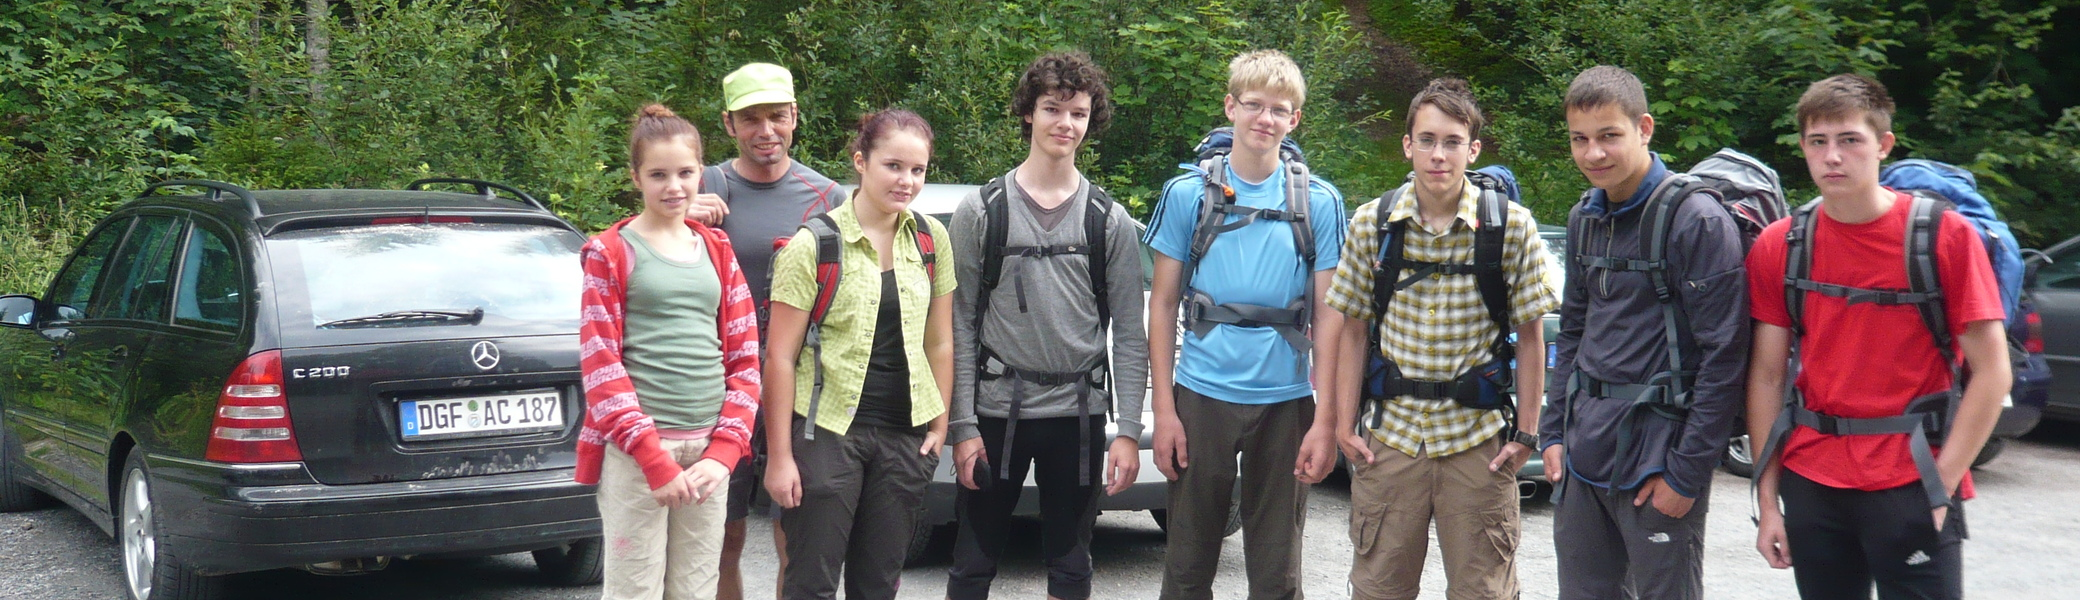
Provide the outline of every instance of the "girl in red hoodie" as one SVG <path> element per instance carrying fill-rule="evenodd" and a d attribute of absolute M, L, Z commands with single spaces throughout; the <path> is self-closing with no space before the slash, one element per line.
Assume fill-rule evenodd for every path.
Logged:
<path fill-rule="evenodd" d="M 722 497 L 731 470 L 747 452 L 759 394 L 757 315 L 726 234 L 686 218 L 688 202 L 698 191 L 702 167 L 698 129 L 662 105 L 651 104 L 634 116 L 630 144 L 630 178 L 643 197 L 642 213 L 611 226 L 585 244 L 581 259 L 585 275 L 580 333 L 587 411 L 578 446 L 577 481 L 597 485 L 604 541 L 605 576 L 602 599 L 714 599 L 726 506 Z"/>

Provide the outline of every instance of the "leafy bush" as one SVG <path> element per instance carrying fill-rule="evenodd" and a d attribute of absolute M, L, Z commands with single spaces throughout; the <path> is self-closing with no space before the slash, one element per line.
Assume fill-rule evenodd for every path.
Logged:
<path fill-rule="evenodd" d="M 1488 131 L 1494 158 L 1515 165 L 1542 220 L 1558 220 L 1586 184 L 1575 171 L 1565 145 L 1562 98 L 1574 74 L 1600 63 L 1628 67 L 1645 82 L 1657 123 L 1655 148 L 1679 168 L 1723 146 L 1739 147 L 1775 164 L 1796 197 L 1814 193 L 1796 150 L 1792 107 L 1809 82 L 1837 73 L 1857 72 L 1880 77 L 1901 106 L 1894 128 L 1902 142 L 1894 157 L 1920 156 L 1958 163 L 1978 173 L 1983 187 L 2028 244 L 2043 245 L 2080 231 L 2069 200 L 2055 195 L 2080 177 L 2072 106 L 2080 105 L 2080 78 L 2047 65 L 2080 60 L 2080 45 L 2052 34 L 2059 13 L 2070 14 L 2075 1 L 2019 2 L 1748 0 L 1715 3 L 1678 0 L 1532 0 L 1504 3 L 1451 0 L 1374 0 L 1370 14 L 1392 37 L 1412 46 L 1434 70 L 1471 77 L 1496 124 Z"/>

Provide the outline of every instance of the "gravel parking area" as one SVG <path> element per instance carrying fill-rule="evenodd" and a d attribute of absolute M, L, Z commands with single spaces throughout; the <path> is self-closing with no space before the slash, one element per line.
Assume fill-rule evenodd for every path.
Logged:
<path fill-rule="evenodd" d="M 1965 545 L 1968 596 L 2005 599 L 2072 598 L 2080 587 L 2080 570 L 2067 566 L 2080 548 L 2080 430 L 2080 424 L 2050 423 L 2010 446 L 2002 457 L 1975 472 L 1981 497 L 1967 505 L 1972 539 Z M 521 554 L 480 559 L 396 562 L 385 572 L 355 577 L 322 577 L 293 570 L 234 576 L 227 598 L 320 600 L 337 598 L 570 600 L 598 598 L 598 588 L 548 588 L 536 580 L 531 557 Z M 0 514 L 0 598 L 121 598 L 123 589 L 116 543 L 72 509 L 55 506 L 25 513 Z M 1715 480 L 1705 570 L 1708 596 L 1729 599 L 1776 599 L 1796 597 L 1789 571 L 1769 570 L 1752 548 L 1747 480 L 1722 474 Z M 1094 541 L 1098 598 L 1153 597 L 1160 584 L 1164 535 L 1145 513 L 1111 513 L 1101 517 Z M 1307 592 L 1315 598 L 1343 598 L 1349 559 L 1347 482 L 1334 479 L 1315 488 L 1309 502 Z M 1520 570 L 1526 600 L 1552 598 L 1555 578 L 1550 505 L 1535 501 L 1525 504 Z M 1045 574 L 1033 549 L 1010 556 L 997 584 L 998 597 L 1034 598 L 1045 594 Z M 745 571 L 754 575 L 746 591 L 751 598 L 772 598 L 774 565 L 768 521 L 754 516 Z M 902 597 L 922 600 L 942 597 L 950 533 L 943 530 L 924 565 L 908 570 Z M 1224 554 L 1219 599 L 1244 599 L 1242 535 L 1229 539 Z M 1443 599 L 1445 584 L 1434 546 L 1421 597 Z M 1037 539 L 1038 521 L 1026 522 L 1024 539 Z"/>

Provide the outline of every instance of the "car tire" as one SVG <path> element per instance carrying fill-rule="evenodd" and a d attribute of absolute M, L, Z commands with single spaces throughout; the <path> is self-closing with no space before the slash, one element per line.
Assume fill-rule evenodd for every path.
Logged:
<path fill-rule="evenodd" d="M 927 522 L 922 511 L 916 520 L 909 540 L 907 544 L 904 564 L 906 568 L 920 566 L 924 561 L 938 530 L 938 525 Z"/>
<path fill-rule="evenodd" d="M 600 536 L 576 540 L 560 546 L 536 550 L 532 552 L 539 573 L 549 584 L 567 587 L 584 586 L 598 584 L 603 580 L 603 540 Z"/>
<path fill-rule="evenodd" d="M 182 559 L 181 550 L 170 543 L 159 527 L 161 512 L 157 506 L 141 451 L 133 451 L 125 461 L 119 490 L 113 502 L 116 514 L 117 537 L 128 596 L 132 600 L 206 600 L 217 597 L 223 578 L 200 575 Z"/>
<path fill-rule="evenodd" d="M 1730 439 L 1722 463 L 1726 471 L 1734 475 L 1745 478 L 1752 478 L 1755 470 L 1753 463 L 1753 446 L 1748 435 L 1737 435 Z"/>
<path fill-rule="evenodd" d="M 1231 536 L 1243 529 L 1240 512 L 1240 501 L 1231 501 L 1229 516 L 1222 535 L 1223 538 Z M 1150 509 L 1150 515 L 1158 527 L 1166 532 L 1169 531 L 1167 509 Z"/>
<path fill-rule="evenodd" d="M 1990 437 L 1972 462 L 1971 468 L 1977 468 L 1990 462 L 2000 455 L 2003 451 L 2007 440 L 2001 437 Z"/>
<path fill-rule="evenodd" d="M 7 437 L 4 431 L 4 427 L 0 427 L 0 512 L 15 512 L 35 509 L 43 506 L 47 497 L 23 482 L 17 474 L 16 454 L 14 442 Z"/>

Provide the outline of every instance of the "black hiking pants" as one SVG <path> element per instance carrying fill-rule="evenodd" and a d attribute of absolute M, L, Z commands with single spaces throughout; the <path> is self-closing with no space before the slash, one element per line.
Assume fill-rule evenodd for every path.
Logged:
<path fill-rule="evenodd" d="M 1868 599 L 1875 584 L 1879 600 L 1959 600 L 1963 599 L 1961 544 L 1966 535 L 1962 504 L 1954 502 L 1941 532 L 1937 531 L 1920 482 L 1881 491 L 1842 489 L 1822 485 L 1786 469 L 1782 476 L 1781 490 L 1787 539 L 1800 595 L 1807 600 Z"/>
<path fill-rule="evenodd" d="M 1047 595 L 1065 600 L 1083 600 L 1091 595 L 1092 564 L 1089 547 L 1104 472 L 1101 466 L 1107 451 L 1104 419 L 1089 419 L 1089 429 L 1078 434 L 1078 417 L 1024 419 L 1018 420 L 1012 457 L 1003 456 L 1006 419 L 978 416 L 978 424 L 990 469 L 990 480 L 983 490 L 959 489 L 956 508 L 959 530 L 949 574 L 946 597 L 955 600 L 987 599 L 999 562 L 1009 546 L 1013 517 L 1030 470 L 1038 491 L 1038 506 L 1042 522 L 1039 549 L 1048 573 Z M 1088 482 L 1080 483 L 1079 443 L 1089 445 Z M 997 477 L 1008 459 L 1009 479 Z"/>

